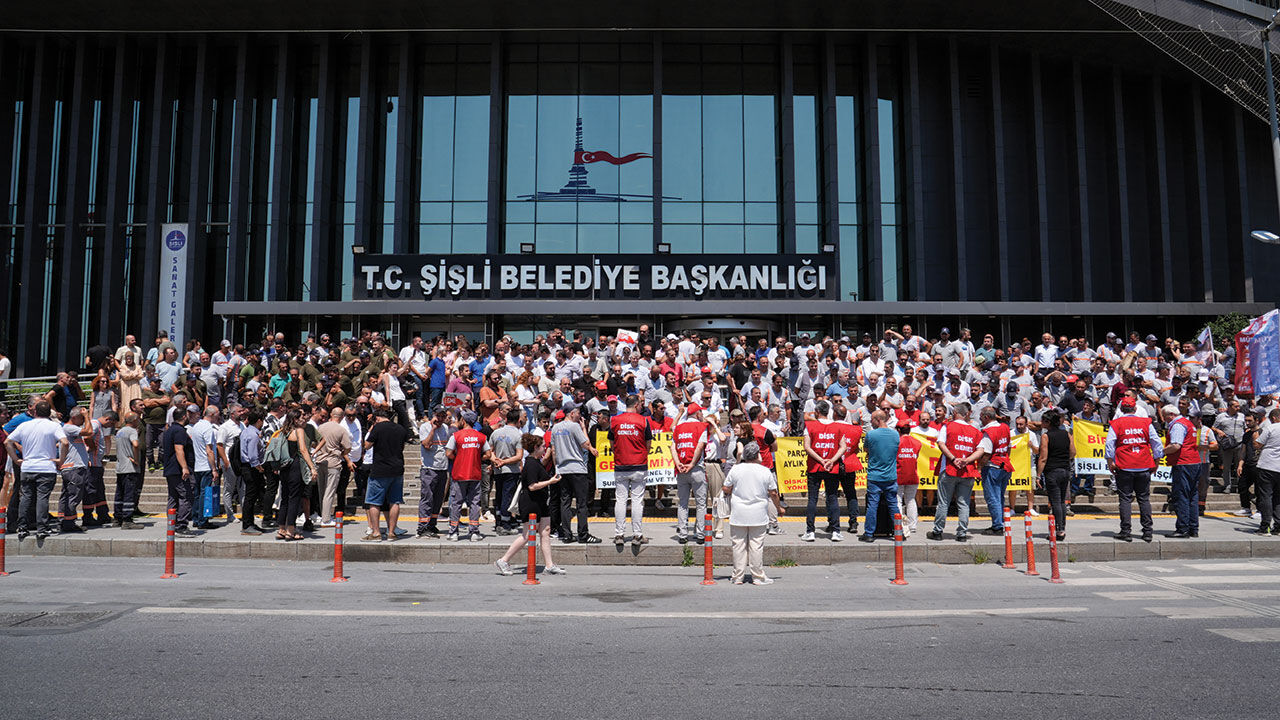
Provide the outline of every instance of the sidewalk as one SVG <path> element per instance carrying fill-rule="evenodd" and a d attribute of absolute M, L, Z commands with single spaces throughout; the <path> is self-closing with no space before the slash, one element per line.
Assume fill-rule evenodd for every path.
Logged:
<path fill-rule="evenodd" d="M 1057 545 L 1060 563 L 1087 561 L 1280 557 L 1280 537 L 1253 535 L 1257 520 L 1213 513 L 1201 519 L 1198 539 L 1172 539 L 1165 536 L 1173 530 L 1172 515 L 1156 515 L 1153 543 L 1114 541 L 1119 519 L 1112 516 L 1076 516 L 1068 519 L 1067 539 Z M 411 532 L 397 541 L 361 542 L 366 525 L 363 516 L 347 520 L 343 555 L 348 562 L 445 563 L 489 563 L 501 557 L 513 537 L 491 535 L 492 523 L 481 526 L 486 538 L 478 542 L 415 538 L 416 516 L 401 517 L 400 527 Z M 692 541 L 683 546 L 676 542 L 674 520 L 664 518 L 645 523 L 645 532 L 652 542 L 642 547 L 612 545 L 612 519 L 591 518 L 589 528 L 605 542 L 588 546 L 552 541 L 554 562 L 569 565 L 682 565 L 687 547 L 694 565 L 701 566 L 704 548 Z M 113 557 L 153 557 L 161 564 L 164 554 L 165 518 L 154 516 L 138 520 L 148 527 L 133 531 L 99 527 L 83 533 L 52 536 L 38 544 L 33 534 L 19 543 L 15 535 L 6 536 L 6 551 L 14 566 L 25 555 L 60 555 Z M 176 557 L 325 561 L 333 558 L 333 529 L 318 529 L 303 541 L 277 541 L 272 533 L 253 538 L 240 535 L 238 523 L 176 540 Z M 843 542 L 833 542 L 822 532 L 814 543 L 801 542 L 804 518 L 783 517 L 784 534 L 765 538 L 765 563 L 792 562 L 803 566 L 871 562 L 893 562 L 894 541 L 881 538 L 868 545 L 847 534 Z M 904 561 L 946 564 L 1000 563 L 1005 555 L 1003 537 L 976 534 L 991 523 L 985 515 L 972 522 L 969 542 L 954 541 L 955 517 L 950 517 L 943 541 L 928 541 L 924 535 L 933 518 L 921 518 L 918 532 L 904 542 Z M 1046 516 L 1032 518 L 1037 563 L 1049 563 Z M 1014 518 L 1013 535 L 1015 562 L 1025 560 L 1025 534 L 1022 518 Z M 724 539 L 714 543 L 714 560 L 717 565 L 732 564 L 727 531 Z M 513 564 L 524 564 L 524 549 Z"/>

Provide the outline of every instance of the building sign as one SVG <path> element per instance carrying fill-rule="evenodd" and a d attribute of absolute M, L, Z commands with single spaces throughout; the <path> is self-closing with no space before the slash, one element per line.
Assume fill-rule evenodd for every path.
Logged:
<path fill-rule="evenodd" d="M 162 239 L 160 273 L 160 295 L 158 327 L 168 332 L 169 339 L 178 348 L 182 348 L 185 330 L 187 267 L 188 224 L 184 223 L 162 224 L 161 232 Z"/>
<path fill-rule="evenodd" d="M 758 299 L 840 299 L 831 255 L 518 255 L 368 255 L 356 261 L 353 299 L 454 300 L 565 299 L 620 300 L 682 299 L 695 300 Z"/>

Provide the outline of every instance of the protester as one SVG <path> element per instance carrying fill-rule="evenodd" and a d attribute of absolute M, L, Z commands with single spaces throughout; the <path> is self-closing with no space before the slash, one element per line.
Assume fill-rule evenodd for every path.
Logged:
<path fill-rule="evenodd" d="M 1118 417 L 1113 418 L 1106 437 L 1106 456 L 1109 468 L 1114 474 L 1119 496 L 1120 530 L 1115 539 L 1132 542 L 1131 523 L 1132 503 L 1136 495 L 1140 514 L 1141 538 L 1145 543 L 1153 540 L 1153 525 L 1149 493 L 1150 479 L 1157 462 L 1163 455 L 1163 446 L 1151 420 L 1136 415 L 1136 400 L 1130 396 L 1120 400 Z"/>
<path fill-rule="evenodd" d="M 461 413 L 455 431 L 446 444 L 446 454 L 452 462 L 452 484 L 449 498 L 450 528 L 447 539 L 451 541 L 459 540 L 461 508 L 464 503 L 468 506 L 468 517 L 470 528 L 468 539 L 476 543 L 484 538 L 479 529 L 482 515 L 481 492 L 480 486 L 483 458 L 491 452 L 491 445 L 484 434 L 474 429 L 477 419 L 476 414 L 468 410 Z"/>
<path fill-rule="evenodd" d="M 1268 416 L 1269 422 L 1254 438 L 1253 445 L 1258 452 L 1257 461 L 1257 503 L 1261 518 L 1261 524 L 1255 533 L 1264 534 L 1269 530 L 1272 535 L 1280 535 L 1280 409 L 1273 409 Z"/>
<path fill-rule="evenodd" d="M 1073 434 L 1064 429 L 1062 416 L 1057 410 L 1051 410 L 1044 415 L 1045 430 L 1040 443 L 1040 449 L 1037 461 L 1037 473 L 1046 489 L 1056 525 L 1056 539 L 1060 541 L 1065 539 L 1066 523 L 1067 497 L 1074 459 L 1076 454 Z"/>
<path fill-rule="evenodd" d="M 729 521 L 733 552 L 733 568 L 732 581 L 735 585 L 743 584 L 746 571 L 750 569 L 753 584 L 767 585 L 773 582 L 765 573 L 763 565 L 764 538 L 769 521 L 766 505 L 771 503 L 779 514 L 786 513 L 780 504 L 776 481 L 772 472 L 760 464 L 760 448 L 753 440 L 744 446 L 740 459 L 727 474 L 724 483 L 724 492 L 729 497 L 730 511 Z"/>
<path fill-rule="evenodd" d="M 958 510 L 958 521 L 955 539 L 960 542 L 968 541 L 969 503 L 974 481 L 978 478 L 978 463 L 990 450 L 990 440 L 984 436 L 979 429 L 968 422 L 970 407 L 967 402 L 960 402 L 952 407 L 953 420 L 945 424 L 939 432 L 937 444 L 946 462 L 943 473 L 939 476 L 937 503 L 933 529 L 925 535 L 929 540 L 941 540 L 951 500 L 955 500 Z"/>
<path fill-rule="evenodd" d="M 403 483 L 404 467 L 403 448 L 410 435 L 404 427 L 391 421 L 395 413 L 389 408 L 383 408 L 374 413 L 375 421 L 364 437 L 363 445 L 367 453 L 371 453 L 368 458 L 369 472 L 366 494 L 364 499 L 368 521 L 368 528 L 362 540 L 369 541 L 396 540 L 400 535 L 397 526 L 403 495 Z M 381 527 L 381 514 L 384 510 L 387 517 L 387 529 L 384 537 Z"/>
<path fill-rule="evenodd" d="M 648 472 L 649 446 L 653 436 L 651 425 L 637 412 L 641 401 L 637 395 L 629 395 L 626 399 L 626 412 L 612 418 L 608 435 L 613 446 L 615 461 L 614 471 L 615 483 L 615 529 L 614 544 L 620 546 L 625 543 L 627 509 L 628 499 L 631 506 L 631 543 L 637 547 L 649 542 L 643 532 L 644 497 Z"/>
<path fill-rule="evenodd" d="M 524 455 L 520 477 L 520 489 L 518 499 L 520 517 L 526 520 L 535 516 L 538 541 L 545 565 L 545 573 L 556 575 L 565 574 L 565 570 L 554 564 L 550 540 L 549 487 L 561 481 L 561 475 L 549 476 L 543 463 L 547 450 L 544 438 L 533 434 L 524 434 L 521 440 Z M 511 544 L 503 556 L 495 564 L 502 575 L 513 575 L 509 562 L 528 543 L 527 534 L 521 533 Z"/>
<path fill-rule="evenodd" d="M 886 426 L 888 417 L 886 411 L 877 409 L 871 415 L 872 429 L 866 433 L 865 440 L 868 468 L 866 496 L 866 517 L 863 534 L 858 537 L 860 542 L 873 543 L 879 522 L 889 523 L 899 512 L 897 498 L 897 463 L 900 439 L 898 433 Z M 889 517 L 879 516 L 880 499 L 885 496 L 888 501 Z"/>
<path fill-rule="evenodd" d="M 66 461 L 70 447 L 64 427 L 51 419 L 52 407 L 48 401 L 41 399 L 32 404 L 32 419 L 22 422 L 9 433 L 5 441 L 6 452 L 20 478 L 20 502 L 17 526 L 17 534 L 20 542 L 34 530 L 38 541 L 44 540 L 51 533 L 48 510 L 50 496 L 56 480 L 58 470 Z"/>

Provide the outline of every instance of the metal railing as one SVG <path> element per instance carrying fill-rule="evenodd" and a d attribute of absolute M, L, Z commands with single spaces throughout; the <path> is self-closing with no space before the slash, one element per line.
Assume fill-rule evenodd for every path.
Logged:
<path fill-rule="evenodd" d="M 57 380 L 57 376 L 34 376 L 36 377 L 13 378 L 0 380 L 0 405 L 15 413 L 25 411 L 28 397 L 32 394 L 47 394 Z M 91 382 L 81 380 L 80 385 L 85 397 L 91 397 Z"/>

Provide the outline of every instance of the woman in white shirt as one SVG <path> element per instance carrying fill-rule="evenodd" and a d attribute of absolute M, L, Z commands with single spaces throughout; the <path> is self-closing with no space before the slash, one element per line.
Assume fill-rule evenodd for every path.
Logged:
<path fill-rule="evenodd" d="M 533 432 L 536 426 L 537 408 L 539 404 L 538 392 L 533 373 L 529 370 L 525 370 L 521 375 L 514 389 L 515 396 L 517 401 L 525 411 L 525 424 L 522 428 L 523 432 Z"/>
<path fill-rule="evenodd" d="M 772 503 L 779 514 L 785 513 L 785 509 L 781 507 L 776 482 L 771 472 L 760 463 L 760 447 L 754 442 L 749 442 L 743 447 L 740 458 L 725 478 L 723 490 L 730 503 L 730 534 L 732 542 L 734 567 L 732 581 L 735 585 L 743 584 L 746 570 L 749 564 L 754 584 L 770 584 L 774 582 L 764 573 L 763 562 L 764 538 L 769 521 L 768 504 Z"/>

